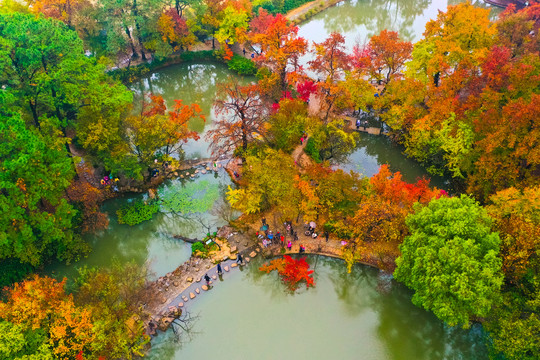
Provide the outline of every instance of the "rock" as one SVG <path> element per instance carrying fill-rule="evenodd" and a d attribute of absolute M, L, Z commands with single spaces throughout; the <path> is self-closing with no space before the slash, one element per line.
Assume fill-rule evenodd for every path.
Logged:
<path fill-rule="evenodd" d="M 229 267 L 227 266 L 225 266 L 224 269 L 227 273 L 229 271 Z"/>
<path fill-rule="evenodd" d="M 236 239 L 235 241 L 236 243 L 240 243 L 240 239 Z"/>
<path fill-rule="evenodd" d="M 180 306 L 180 308 L 184 306 L 184 302 L 180 302 L 178 305 L 179 308 Z"/>
<path fill-rule="evenodd" d="M 237 256 L 236 254 L 230 254 L 228 258 L 232 260 L 236 260 Z"/>
<path fill-rule="evenodd" d="M 194 268 L 194 271 L 197 272 L 201 269 L 198 268 Z"/>
<path fill-rule="evenodd" d="M 231 246 L 230 248 L 230 252 L 233 253 L 237 252 L 237 247 L 235 246 Z"/>
<path fill-rule="evenodd" d="M 188 277 L 187 280 L 187 282 L 192 283 L 193 281 L 193 277 Z"/>
<path fill-rule="evenodd" d="M 184 176 L 185 175 L 180 175 L 180 179 L 181 177 L 183 180 Z"/>
<path fill-rule="evenodd" d="M 248 246 L 248 242 L 245 242 L 244 245 L 246 248 Z"/>
<path fill-rule="evenodd" d="M 201 279 L 200 277 L 196 279 L 197 284 L 198 283 L 202 280 Z"/>
<path fill-rule="evenodd" d="M 211 265 L 206 265 L 206 269 L 210 269 Z"/>
<path fill-rule="evenodd" d="M 200 294 L 200 289 L 198 288 L 196 288 L 195 291 L 197 294 Z"/>
<path fill-rule="evenodd" d="M 216 280 L 218 278 L 216 277 L 218 276 L 214 275 L 213 274 L 212 279 Z"/>
<path fill-rule="evenodd" d="M 253 258 L 257 256 L 257 253 L 254 251 L 253 251 L 248 255 L 252 258 Z"/>
<path fill-rule="evenodd" d="M 188 301 L 188 299 L 185 295 L 183 296 L 182 297 L 183 301 L 186 302 Z"/>
<path fill-rule="evenodd" d="M 218 168 L 221 168 L 222 166 L 222 164 L 220 162 L 218 165 Z"/>
<path fill-rule="evenodd" d="M 199 170 L 197 168 L 195 171 L 195 174 L 199 173 Z"/>
<path fill-rule="evenodd" d="M 239 265 L 236 263 L 232 263 L 231 266 L 231 268 L 237 267 Z"/>
<path fill-rule="evenodd" d="M 192 299 L 193 299 L 197 296 L 192 292 L 191 291 L 189 295 L 191 300 Z"/>
<path fill-rule="evenodd" d="M 202 170 L 201 172 L 202 174 L 206 174 L 207 172 L 207 170 Z"/>
<path fill-rule="evenodd" d="M 188 176 L 191 174 L 188 172 L 186 172 L 185 175 Z"/>
<path fill-rule="evenodd" d="M 212 170 L 211 169 L 211 168 L 207 166 L 206 169 L 208 171 Z"/>
<path fill-rule="evenodd" d="M 175 176 L 178 176 L 178 172 L 176 170 L 174 173 Z"/>
<path fill-rule="evenodd" d="M 152 199 L 154 199 L 156 197 L 156 193 L 154 189 L 149 189 L 148 192 L 149 197 Z"/>
<path fill-rule="evenodd" d="M 203 286 L 201 287 L 203 291 L 207 291 L 209 289 L 208 286 L 204 285 L 201 285 Z"/>
<path fill-rule="evenodd" d="M 173 281 L 173 285 L 176 287 L 180 286 L 179 285 L 179 282 L 177 281 Z"/>
<path fill-rule="evenodd" d="M 250 258 L 248 257 L 246 257 L 244 258 L 245 262 L 249 263 L 250 262 Z"/>

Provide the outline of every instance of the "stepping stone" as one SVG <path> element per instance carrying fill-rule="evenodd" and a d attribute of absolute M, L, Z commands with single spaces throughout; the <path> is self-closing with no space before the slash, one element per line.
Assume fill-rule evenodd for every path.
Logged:
<path fill-rule="evenodd" d="M 216 277 L 218 276 L 214 275 L 213 274 L 212 279 L 216 280 L 218 278 Z"/>
<path fill-rule="evenodd" d="M 195 178 L 195 174 L 194 174 L 189 175 L 193 178 L 194 176 Z"/>
<path fill-rule="evenodd" d="M 231 266 L 231 268 L 237 267 L 239 265 L 236 263 L 232 263 Z"/>
<path fill-rule="evenodd" d="M 257 252 L 253 251 L 248 255 L 252 258 L 253 258 L 257 256 Z"/>
<path fill-rule="evenodd" d="M 197 294 L 200 294 L 200 289 L 198 288 L 196 288 L 195 291 Z"/>
<path fill-rule="evenodd" d="M 237 259 L 237 255 L 235 254 L 231 254 L 228 258 L 232 260 L 236 260 Z"/>
<path fill-rule="evenodd" d="M 175 171 L 174 174 L 176 176 L 178 176 L 178 172 Z"/>
<path fill-rule="evenodd" d="M 178 308 L 179 306 L 180 308 L 184 306 L 184 304 L 185 303 L 181 302 L 178 304 Z"/>
<path fill-rule="evenodd" d="M 230 249 L 231 254 L 232 253 L 237 252 L 237 247 L 235 246 L 231 246 Z"/>
<path fill-rule="evenodd" d="M 208 171 L 212 170 L 211 169 L 211 168 L 207 166 L 206 169 Z"/>
<path fill-rule="evenodd" d="M 188 301 L 188 299 L 185 295 L 183 296 L 182 297 L 183 301 L 186 302 Z"/>
<path fill-rule="evenodd" d="M 208 289 L 208 286 L 204 285 L 201 286 L 203 287 L 201 287 L 203 291 L 208 291 L 209 287 Z"/>
<path fill-rule="evenodd" d="M 197 168 L 195 171 L 195 174 L 200 172 L 199 171 Z"/>
<path fill-rule="evenodd" d="M 197 284 L 198 283 L 202 280 L 201 279 L 200 277 L 196 279 Z"/>
<path fill-rule="evenodd" d="M 207 170 L 202 170 L 201 172 L 202 174 L 206 174 L 207 172 Z"/>
<path fill-rule="evenodd" d="M 229 267 L 227 266 L 225 266 L 224 269 L 227 273 L 229 271 Z"/>
<path fill-rule="evenodd" d="M 193 277 L 188 277 L 187 280 L 187 282 L 192 283 L 193 281 Z"/>
<path fill-rule="evenodd" d="M 188 176 L 191 174 L 188 172 L 187 171 L 185 175 Z"/>
<path fill-rule="evenodd" d="M 189 295 L 191 300 L 192 299 L 193 299 L 197 296 L 192 292 L 191 291 Z"/>
<path fill-rule="evenodd" d="M 245 262 L 249 263 L 250 262 L 250 258 L 248 257 L 246 257 L 244 258 Z"/>
<path fill-rule="evenodd" d="M 170 306 L 168 307 L 169 311 L 176 311 L 176 307 L 172 306 Z"/>

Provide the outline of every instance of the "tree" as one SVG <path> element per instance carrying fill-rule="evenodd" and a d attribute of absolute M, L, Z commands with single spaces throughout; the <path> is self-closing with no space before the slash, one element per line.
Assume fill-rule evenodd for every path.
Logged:
<path fill-rule="evenodd" d="M 188 105 L 184 105 L 181 100 L 175 100 L 175 106 L 174 110 L 167 113 L 165 103 L 162 97 L 158 95 L 150 95 L 150 103 L 143 99 L 143 103 L 139 114 L 126 119 L 126 126 L 129 130 L 130 138 L 133 152 L 138 158 L 139 163 L 144 167 L 150 165 L 154 158 L 159 155 L 183 155 L 182 145 L 190 139 L 198 139 L 199 137 L 197 133 L 188 129 L 188 121 L 197 117 L 204 119 L 201 108 L 196 104 Z"/>
<path fill-rule="evenodd" d="M 312 52 L 314 56 L 313 60 L 309 61 L 309 67 L 320 77 L 326 81 L 335 82 L 344 78 L 345 72 L 350 69 L 350 60 L 349 56 L 346 52 L 345 39 L 340 33 L 332 32 L 326 40 L 320 43 L 313 43 L 313 48 Z"/>
<path fill-rule="evenodd" d="M 309 265 L 304 258 L 296 259 L 292 259 L 290 256 L 286 255 L 282 258 L 276 259 L 271 261 L 270 264 L 265 264 L 258 269 L 267 273 L 277 270 L 283 281 L 288 287 L 290 291 L 294 292 L 298 288 L 298 284 L 302 281 L 305 281 L 307 288 L 315 286 L 314 280 L 312 276 L 313 270 L 309 270 Z"/>
<path fill-rule="evenodd" d="M 309 125 L 308 113 L 306 104 L 300 100 L 284 99 L 278 104 L 280 105 L 278 111 L 270 116 L 268 123 L 270 127 L 268 131 L 270 137 L 273 141 L 277 149 L 287 152 L 291 151 L 299 142 L 300 138 Z"/>
<path fill-rule="evenodd" d="M 426 207 L 416 206 L 417 213 L 408 216 L 406 222 L 411 234 L 404 241 L 400 248 L 402 255 L 396 260 L 397 268 L 394 274 L 395 278 L 414 290 L 413 300 L 415 304 L 433 312 L 439 318 L 452 326 L 460 324 L 464 327 L 469 327 L 471 317 L 485 317 L 500 298 L 500 288 L 502 284 L 501 261 L 498 256 L 500 239 L 496 233 L 491 232 L 492 220 L 484 209 L 469 197 L 463 195 L 458 198 L 441 198 L 431 201 Z"/>
<path fill-rule="evenodd" d="M 228 5 L 223 12 L 223 18 L 220 23 L 218 31 L 215 33 L 215 37 L 220 43 L 233 44 L 237 42 L 243 42 L 248 26 L 249 13 L 246 9 L 233 7 L 233 5 Z"/>
<path fill-rule="evenodd" d="M 222 116 L 222 119 L 215 122 L 215 127 L 207 132 L 207 139 L 212 140 L 211 147 L 213 154 L 229 154 L 238 149 L 242 154 L 246 152 L 249 144 L 257 138 L 264 136 L 266 131 L 264 126 L 263 115 L 264 117 L 263 108 L 257 85 L 253 85 L 241 86 L 237 79 L 230 79 L 229 82 L 219 85 L 218 88 L 219 97 L 216 101 L 216 113 Z"/>
<path fill-rule="evenodd" d="M 268 67 L 273 74 L 280 90 L 284 91 L 288 90 L 288 75 L 301 69 L 298 63 L 298 58 L 304 54 L 307 49 L 307 44 L 306 40 L 298 36 L 298 27 L 291 24 L 288 21 L 283 15 L 278 14 L 270 19 L 268 15 L 261 12 L 258 18 L 253 19 L 255 23 L 247 37 L 252 43 L 260 46 L 261 52 L 255 59 L 258 64 L 262 66 Z M 262 15 L 265 19 L 262 22 L 268 25 L 264 29 L 256 25 Z"/>
<path fill-rule="evenodd" d="M 0 201 L 3 210 L 0 214 L 0 259 L 17 258 L 23 262 L 38 265 L 52 258 L 68 261 L 75 259 L 84 253 L 87 245 L 72 231 L 73 219 L 77 212 L 63 197 L 65 189 L 69 186 L 73 171 L 71 159 L 67 157 L 63 144 L 56 141 L 58 134 L 52 129 L 48 137 L 44 137 L 35 129 L 27 129 L 19 115 L 2 115 L 0 107 L 0 187 Z M 54 127 L 54 119 L 42 120 L 42 133 Z"/>
<path fill-rule="evenodd" d="M 93 332 L 94 328 L 90 320 L 90 311 L 75 304 L 72 297 L 64 292 L 65 280 L 58 282 L 52 278 L 35 276 L 21 283 L 15 284 L 13 288 L 7 291 L 7 301 L 0 304 L 0 311 L 3 319 L 17 325 L 21 329 L 32 331 L 40 328 L 43 332 L 42 344 L 36 350 L 43 354 L 47 354 L 47 346 L 56 359 L 73 359 L 79 352 L 88 350 L 95 338 Z M 15 351 L 21 348 L 13 343 Z"/>
<path fill-rule="evenodd" d="M 400 77 L 405 63 L 410 60 L 413 47 L 410 42 L 400 41 L 398 33 L 393 31 L 389 31 L 385 29 L 378 35 L 373 35 L 365 50 L 359 54 L 360 58 L 355 59 L 358 63 L 359 67 L 365 69 L 371 79 L 377 80 L 379 84 L 383 83 L 388 84 L 392 78 Z"/>
<path fill-rule="evenodd" d="M 90 354 L 103 356 L 107 358 L 119 358 L 132 359 L 138 356 L 142 356 L 146 345 L 150 339 L 144 332 L 144 326 L 143 322 L 146 317 L 142 306 L 151 300 L 151 294 L 147 281 L 147 269 L 133 263 L 121 264 L 117 262 L 110 268 L 106 269 L 86 268 L 81 269 L 79 276 L 76 280 L 77 288 L 75 300 L 87 309 L 91 309 L 92 319 L 94 326 L 95 339 L 92 343 Z"/>
<path fill-rule="evenodd" d="M 228 189 L 227 198 L 232 207 L 246 213 L 254 213 L 274 207 L 280 214 L 283 219 L 290 219 L 298 215 L 298 202 L 300 194 L 294 184 L 294 177 L 298 171 L 292 159 L 289 155 L 282 152 L 269 149 L 264 149 L 259 157 L 253 156 L 248 156 L 244 167 L 243 176 L 242 187 L 238 189 Z M 281 176 L 275 176 L 277 172 Z"/>

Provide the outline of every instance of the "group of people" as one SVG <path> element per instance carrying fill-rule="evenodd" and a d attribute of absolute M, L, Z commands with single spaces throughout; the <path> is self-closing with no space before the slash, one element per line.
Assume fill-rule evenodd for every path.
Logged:
<path fill-rule="evenodd" d="M 363 122 L 359 119 L 357 119 L 356 122 L 356 128 L 358 131 L 363 124 L 364 131 L 367 130 L 368 122 L 369 121 L 365 120 Z"/>
<path fill-rule="evenodd" d="M 272 230 L 270 230 L 265 218 L 261 218 L 262 224 L 261 230 L 256 232 L 256 237 L 262 242 L 262 246 L 266 248 L 274 243 L 276 244 L 280 244 L 282 248 L 286 247 L 291 252 L 293 243 L 299 240 L 297 232 L 294 229 L 291 221 L 287 221 L 283 224 L 285 229 L 283 233 L 279 231 L 274 234 Z M 299 252 L 304 253 L 306 249 L 303 244 L 299 244 Z M 328 241 L 328 232 L 325 231 L 326 241 Z"/>

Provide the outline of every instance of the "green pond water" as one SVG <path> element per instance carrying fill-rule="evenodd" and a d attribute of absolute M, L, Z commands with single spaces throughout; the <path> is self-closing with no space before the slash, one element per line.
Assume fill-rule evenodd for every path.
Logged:
<path fill-rule="evenodd" d="M 150 356 L 151 360 L 202 359 L 321 359 L 404 360 L 481 360 L 486 359 L 486 349 L 482 344 L 483 332 L 479 326 L 467 331 L 456 328 L 448 328 L 431 314 L 411 304 L 411 292 L 380 271 L 363 265 L 355 266 L 349 275 L 342 260 L 311 256 L 307 259 L 315 270 L 316 287 L 307 290 L 303 287 L 293 295 L 287 292 L 275 273 L 266 274 L 258 271 L 258 265 L 252 263 L 241 272 L 235 268 L 231 274 L 227 273 L 223 282 L 218 281 L 210 291 L 204 292 L 193 301 L 186 303 L 186 310 L 193 316 L 198 316 L 190 336 L 183 334 L 179 343 L 171 329 L 154 340 Z"/>
<path fill-rule="evenodd" d="M 234 359 L 318 358 L 369 359 L 484 359 L 486 352 L 480 339 L 482 335 L 479 329 L 467 331 L 447 328 L 432 315 L 412 305 L 409 290 L 373 269 L 359 266 L 349 275 L 341 261 L 319 258 L 316 270 L 317 288 L 287 296 L 276 276 L 262 276 L 255 265 L 248 267 L 240 274 L 231 275 L 212 290 L 212 296 L 201 296 L 188 310 L 202 313 L 195 326 L 201 333 L 182 345 L 174 341 L 171 331 L 153 340 L 154 346 L 150 354 L 153 359 L 176 359 L 183 358 L 212 359 L 223 357 Z M 45 270 L 55 275 L 73 277 L 80 266 L 109 266 L 114 259 L 148 264 L 155 276 L 162 276 L 189 258 L 192 246 L 174 238 L 174 234 L 202 238 L 210 225 L 213 231 L 224 223 L 230 212 L 223 200 L 223 193 L 230 181 L 224 171 L 201 175 L 190 184 L 206 181 L 221 190 L 211 210 L 194 214 L 157 213 L 151 220 L 135 226 L 117 224 L 115 211 L 131 201 L 142 199 L 147 195 L 126 196 L 107 202 L 103 208 L 110 213 L 110 229 L 87 237 L 93 249 L 89 257 L 69 266 L 55 264 Z M 418 40 L 427 19 L 436 16 L 437 9 L 446 9 L 446 2 L 409 0 L 401 1 L 360 1 L 348 1 L 324 11 L 300 27 L 300 35 L 312 41 L 322 41 L 331 31 L 340 31 L 347 37 L 347 46 L 352 47 L 356 39 L 365 39 L 385 28 L 397 30 L 408 40 Z M 186 104 L 197 102 L 202 108 L 207 121 L 194 121 L 189 126 L 201 134 L 201 140 L 188 142 L 184 147 L 187 158 L 209 158 L 208 142 L 204 136 L 216 118 L 212 106 L 217 92 L 216 85 L 234 75 L 223 64 L 204 62 L 170 66 L 150 74 L 131 86 L 137 100 L 147 91 L 162 95 L 170 108 L 174 105 L 174 99 L 182 99 Z M 362 134 L 355 151 L 335 166 L 370 176 L 376 173 L 380 165 L 388 163 L 392 171 L 401 171 L 404 179 L 411 182 L 420 177 L 430 177 L 433 185 L 449 189 L 447 179 L 428 176 L 423 168 L 402 154 L 402 148 L 396 146 L 383 136 L 373 136 Z M 186 180 L 172 180 L 161 186 L 158 191 L 181 192 L 186 185 Z"/>

